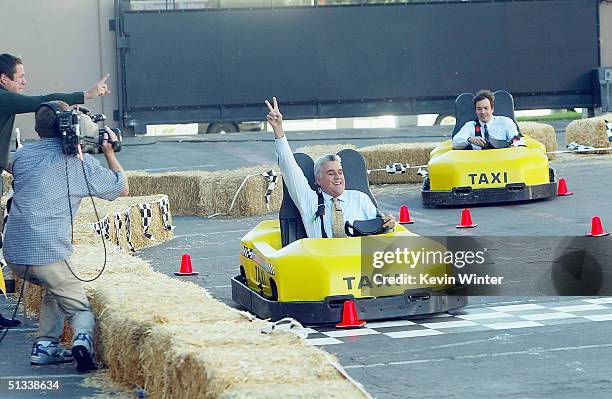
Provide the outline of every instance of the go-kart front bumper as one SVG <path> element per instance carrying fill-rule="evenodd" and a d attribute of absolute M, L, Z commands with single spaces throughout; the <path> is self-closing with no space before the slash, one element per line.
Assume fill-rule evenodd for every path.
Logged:
<path fill-rule="evenodd" d="M 341 321 L 344 301 L 351 299 L 355 301 L 356 309 L 359 318 L 366 321 L 398 318 L 438 313 L 444 312 L 468 305 L 464 286 L 442 291 L 433 291 L 429 289 L 422 289 L 408 290 L 401 295 L 372 298 L 356 298 L 352 295 L 327 296 L 322 302 L 285 302 L 269 300 L 246 286 L 243 282 L 241 276 L 231 278 L 232 292 L 232 300 L 260 318 L 275 321 L 287 317 L 291 317 L 303 324 L 310 325 L 335 324 Z"/>
<path fill-rule="evenodd" d="M 507 202 L 517 202 L 549 198 L 556 196 L 557 186 L 556 182 L 530 186 L 523 184 L 509 184 L 505 187 L 484 189 L 473 189 L 470 187 L 457 187 L 449 191 L 436 191 L 421 189 L 423 204 L 427 206 L 459 206 Z"/>

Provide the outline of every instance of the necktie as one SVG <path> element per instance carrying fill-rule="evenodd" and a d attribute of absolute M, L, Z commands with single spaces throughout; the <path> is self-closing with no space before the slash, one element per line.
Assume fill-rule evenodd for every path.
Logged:
<path fill-rule="evenodd" d="M 332 214 L 332 233 L 334 238 L 347 237 L 344 229 L 344 220 L 341 207 L 339 202 L 341 202 L 336 198 L 332 198 L 333 207 Z"/>
<path fill-rule="evenodd" d="M 489 134 L 487 124 L 484 124 L 484 131 L 485 139 L 488 140 L 489 138 Z"/>

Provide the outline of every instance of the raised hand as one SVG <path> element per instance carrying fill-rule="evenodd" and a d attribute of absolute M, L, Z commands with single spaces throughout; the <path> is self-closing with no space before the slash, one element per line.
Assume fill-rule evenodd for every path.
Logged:
<path fill-rule="evenodd" d="M 110 75 L 106 74 L 104 77 L 88 90 L 84 94 L 86 99 L 94 99 L 99 96 L 103 96 L 112 92 L 108 88 L 106 81 Z"/>
<path fill-rule="evenodd" d="M 272 127 L 274 131 L 276 138 L 280 138 L 284 136 L 284 132 L 283 130 L 282 123 L 283 117 L 279 110 L 278 103 L 276 97 L 273 97 L 273 105 L 267 100 L 265 100 L 265 104 L 266 104 L 269 110 L 267 117 L 268 122 Z"/>

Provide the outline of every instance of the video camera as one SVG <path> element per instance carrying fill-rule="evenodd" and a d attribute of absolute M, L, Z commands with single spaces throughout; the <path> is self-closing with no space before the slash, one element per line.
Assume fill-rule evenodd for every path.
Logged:
<path fill-rule="evenodd" d="M 99 127 L 98 123 L 106 120 L 105 114 L 91 114 L 90 110 L 81 106 L 64 111 L 59 110 L 55 108 L 51 102 L 42 104 L 49 107 L 55 112 L 57 120 L 57 125 L 64 148 L 67 155 L 75 155 L 79 153 L 79 145 L 81 145 L 84 152 L 102 152 L 101 147 L 107 130 Z M 121 131 L 113 127 L 112 131 L 116 134 L 118 139 L 116 141 L 106 140 L 112 144 L 114 152 L 121 152 Z"/>

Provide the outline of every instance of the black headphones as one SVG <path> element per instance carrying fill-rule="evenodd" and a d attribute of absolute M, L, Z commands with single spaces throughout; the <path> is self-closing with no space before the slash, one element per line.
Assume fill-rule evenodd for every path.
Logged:
<path fill-rule="evenodd" d="M 54 119 L 51 127 L 58 132 L 58 136 L 59 134 L 59 120 L 58 116 L 61 112 L 65 112 L 63 110 L 58 107 L 56 103 L 52 102 L 46 102 L 41 104 L 40 104 L 36 112 L 37 113 L 41 108 L 46 107 L 52 110 L 54 114 Z"/>

